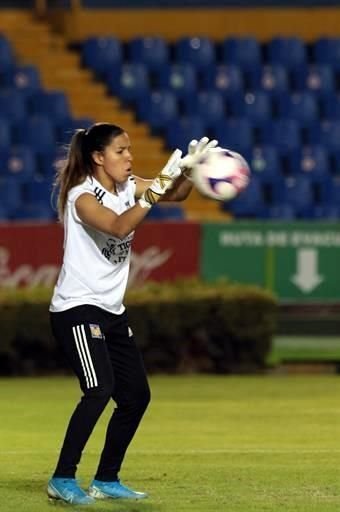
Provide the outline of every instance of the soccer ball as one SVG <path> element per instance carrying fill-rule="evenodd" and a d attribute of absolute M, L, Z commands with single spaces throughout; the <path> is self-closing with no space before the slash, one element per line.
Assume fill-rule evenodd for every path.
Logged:
<path fill-rule="evenodd" d="M 247 187 L 250 179 L 250 169 L 248 164 L 244 158 L 238 153 L 218 147 L 210 150 L 194 167 L 192 173 L 192 179 L 196 187 L 201 194 L 207 197 L 221 201 L 228 201 L 234 198 Z"/>

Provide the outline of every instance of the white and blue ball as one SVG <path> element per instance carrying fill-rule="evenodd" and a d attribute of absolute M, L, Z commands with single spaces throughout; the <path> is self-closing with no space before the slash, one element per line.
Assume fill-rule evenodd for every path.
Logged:
<path fill-rule="evenodd" d="M 228 201 L 233 199 L 239 195 L 248 185 L 250 180 L 250 169 L 248 163 L 240 154 L 230 150 L 218 147 L 210 150 L 194 167 L 192 173 L 192 179 L 199 192 L 206 197 L 221 201 Z"/>

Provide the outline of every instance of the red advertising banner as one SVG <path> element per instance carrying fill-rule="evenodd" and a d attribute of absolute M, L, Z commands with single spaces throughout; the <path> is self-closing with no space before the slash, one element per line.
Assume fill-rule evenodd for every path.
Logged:
<path fill-rule="evenodd" d="M 171 280 L 176 278 L 197 276 L 199 272 L 199 254 L 200 224 L 188 222 L 175 223 L 169 222 L 164 223 L 146 222 L 137 229 L 132 248 L 132 253 L 129 285 L 138 285 L 149 279 L 158 281 Z M 57 278 L 62 259 L 63 230 L 60 225 L 53 223 L 47 224 L 1 224 L 0 229 L 0 286 L 17 287 L 52 286 Z"/>

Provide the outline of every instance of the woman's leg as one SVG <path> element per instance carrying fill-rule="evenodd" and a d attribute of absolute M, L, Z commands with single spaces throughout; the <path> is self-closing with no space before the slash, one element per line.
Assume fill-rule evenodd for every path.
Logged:
<path fill-rule="evenodd" d="M 53 476 L 59 478 L 74 478 L 83 450 L 99 418 L 108 402 L 112 396 L 114 387 L 114 377 L 111 363 L 104 336 L 106 318 L 110 315 L 93 306 L 81 306 L 59 313 L 51 313 L 51 321 L 52 331 L 57 341 L 63 350 L 71 366 L 78 377 L 83 394 L 70 419 L 57 465 Z"/>
<path fill-rule="evenodd" d="M 123 314 L 112 318 L 109 331 L 106 335 L 108 349 L 115 379 L 113 397 L 117 405 L 110 420 L 107 430 L 105 443 L 101 456 L 95 479 L 101 481 L 114 481 L 118 479 L 118 475 L 124 456 L 150 400 L 150 391 L 143 362 L 139 351 L 136 345 L 131 331 L 128 326 L 127 314 Z"/>

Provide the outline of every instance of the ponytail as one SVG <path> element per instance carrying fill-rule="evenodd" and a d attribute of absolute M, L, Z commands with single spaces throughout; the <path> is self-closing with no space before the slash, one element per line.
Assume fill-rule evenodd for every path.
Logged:
<path fill-rule="evenodd" d="M 107 145 L 109 145 L 114 137 L 124 133 L 124 130 L 118 126 L 107 123 L 96 123 L 86 130 L 82 129 L 77 130 L 72 137 L 67 156 L 65 161 L 61 162 L 57 167 L 56 175 L 53 187 L 52 198 L 57 189 L 57 207 L 59 219 L 62 220 L 64 216 L 67 200 L 68 193 L 70 189 L 84 181 L 87 176 L 93 176 L 94 170 L 92 156 L 93 151 L 103 151 Z"/>

